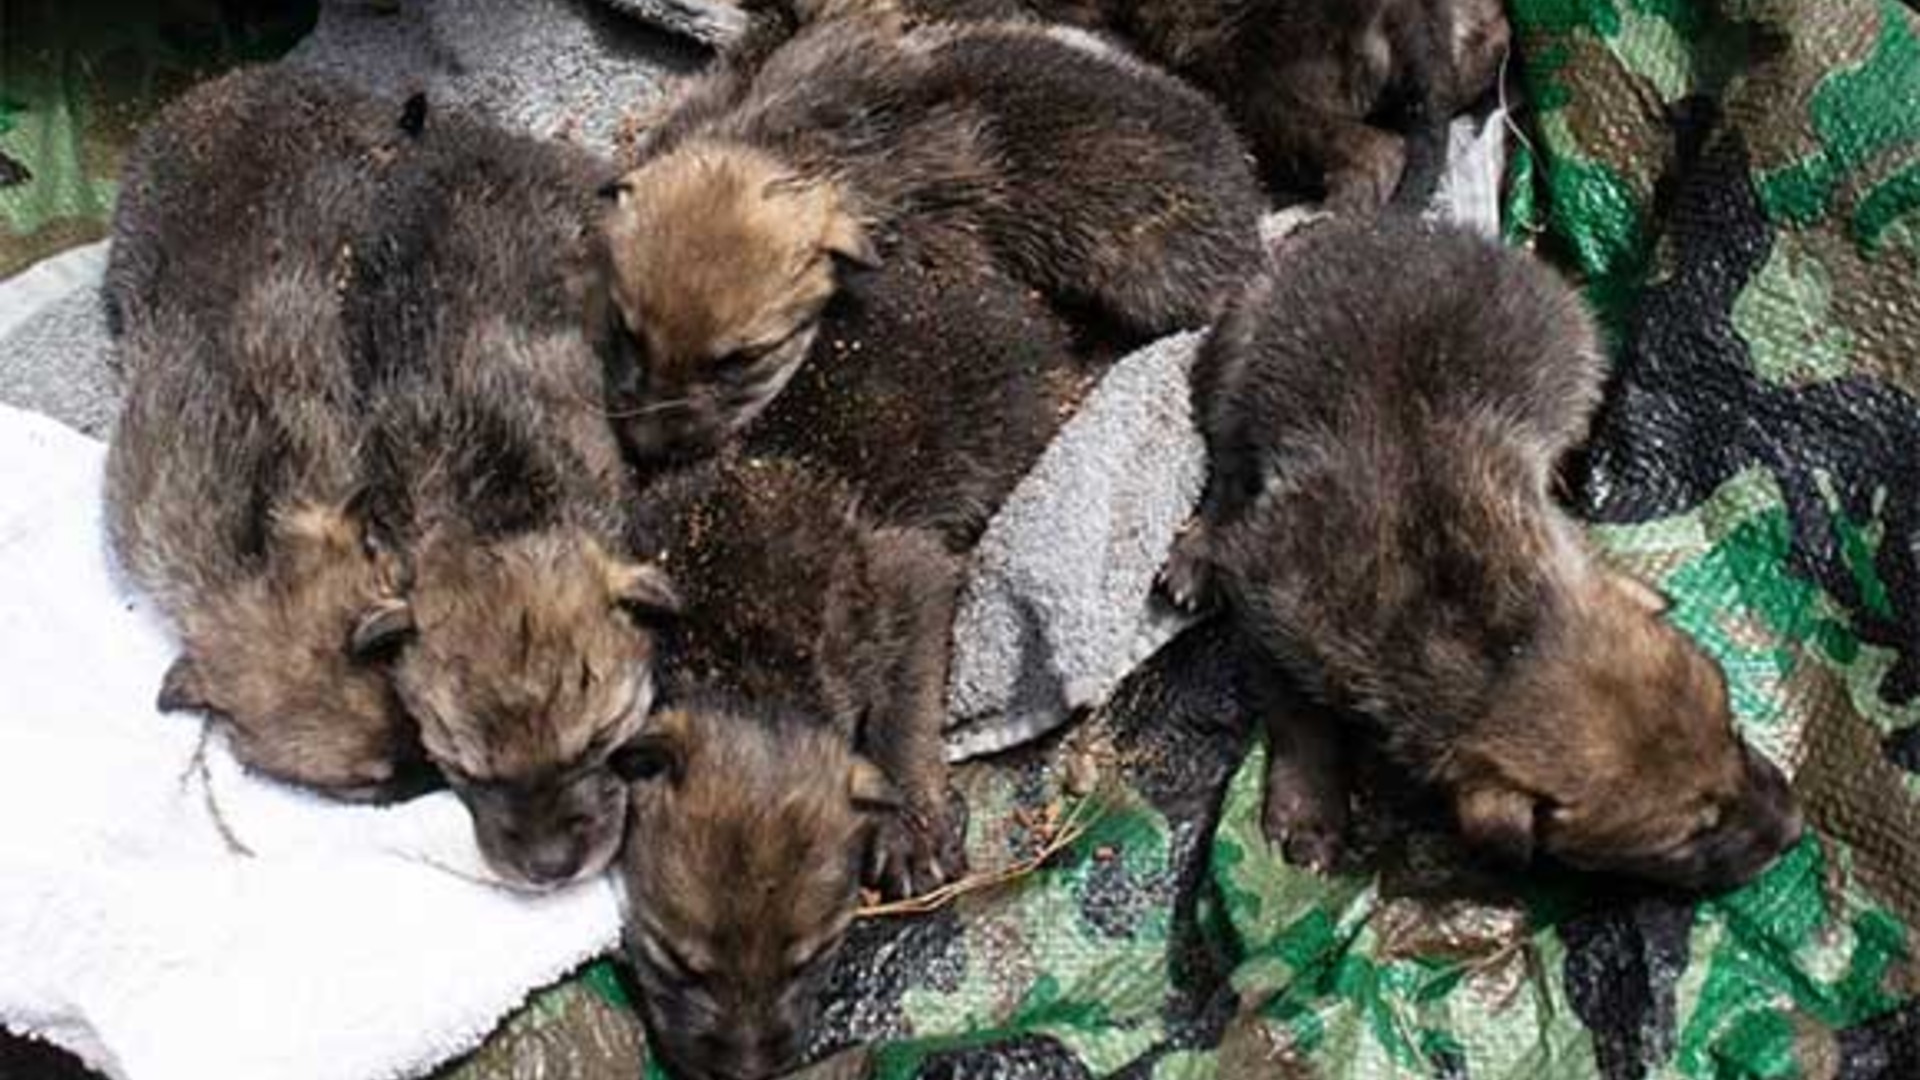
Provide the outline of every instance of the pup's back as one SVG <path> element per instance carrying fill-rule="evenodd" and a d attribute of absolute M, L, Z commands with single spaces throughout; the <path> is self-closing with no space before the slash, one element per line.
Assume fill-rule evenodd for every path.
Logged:
<path fill-rule="evenodd" d="M 1250 513 L 1273 522 L 1269 549 L 1245 567 L 1272 608 L 1261 613 L 1300 638 L 1330 682 L 1370 702 L 1418 710 L 1434 701 L 1433 669 L 1454 667 L 1436 652 L 1425 665 L 1405 663 L 1409 654 L 1465 647 L 1490 660 L 1530 633 L 1557 570 L 1576 543 L 1548 496 L 1550 468 L 1583 433 L 1602 376 L 1598 348 L 1575 297 L 1543 267 L 1464 234 L 1392 218 L 1375 227 L 1340 222 L 1316 227 L 1282 247 L 1276 267 L 1219 326 L 1195 367 L 1195 396 L 1204 427 L 1251 449 L 1259 468 L 1225 478 L 1257 501 Z"/>
<path fill-rule="evenodd" d="M 339 286 L 340 244 L 363 224 L 371 189 L 406 144 L 398 104 L 371 97 L 327 75 L 280 65 L 237 71 L 198 88 L 171 104 L 143 130 L 122 172 L 104 292 L 110 327 L 119 330 L 126 319 L 161 306 L 220 325 L 276 256 Z"/>
<path fill-rule="evenodd" d="M 106 302 L 129 383 L 107 464 L 109 539 L 131 578 L 154 596 L 181 634 L 183 649 L 161 692 L 162 708 L 198 708 L 229 718 L 241 758 L 265 772 L 340 792 L 377 794 L 411 739 L 376 657 L 351 655 L 355 628 L 397 604 L 393 568 L 368 548 L 358 507 L 357 419 L 338 297 L 347 282 L 346 238 L 357 231 L 392 158 L 406 149 L 392 108 L 319 76 L 272 68 L 232 74 L 188 95 L 155 119 L 129 159 L 107 277 Z"/>
<path fill-rule="evenodd" d="M 956 564 L 926 533 L 881 526 L 857 504 L 850 487 L 832 475 L 791 460 L 730 454 L 660 476 L 640 494 L 633 522 L 633 550 L 658 562 L 671 573 L 685 610 L 671 623 L 661 661 L 663 693 L 669 699 L 699 692 L 781 702 L 781 708 L 815 716 L 851 742 L 860 732 L 864 710 L 889 698 L 898 672 L 936 667 L 933 682 L 944 683 L 946 636 L 957 579 Z M 867 717 L 869 725 L 882 725 L 890 716 Z M 939 716 L 913 718 L 938 726 Z"/>
<path fill-rule="evenodd" d="M 793 455 L 856 481 L 868 507 L 884 521 L 935 530 L 956 550 L 968 549 L 1074 408 L 1082 394 L 1116 350 L 1102 343 L 1076 339 L 1073 328 L 1056 310 L 1002 270 L 975 235 L 916 222 L 900 232 L 886 268 L 850 282 L 828 307 L 810 358 L 743 440 L 750 452 Z"/>
<path fill-rule="evenodd" d="M 1083 32 L 1008 24 L 929 28 L 908 38 L 908 48 L 928 48 L 931 65 L 919 88 L 929 102 L 967 102 L 986 118 L 986 139 L 1006 184 L 1002 196 L 984 204 L 995 249 L 1017 275 L 1069 305 L 1083 306 L 1115 318 L 1130 331 L 1149 336 L 1206 324 L 1244 278 L 1264 263 L 1256 226 L 1266 201 L 1248 162 L 1245 146 L 1217 105 L 1181 81 Z"/>
<path fill-rule="evenodd" d="M 571 525 L 612 543 L 621 530 L 620 504 L 629 491 L 606 414 L 596 331 L 596 260 L 587 221 L 602 168 L 594 159 L 557 143 L 536 142 L 458 113 L 429 115 L 415 151 L 382 189 L 367 232 L 354 250 L 356 287 L 345 296 L 345 316 L 355 345 L 357 390 L 371 405 L 375 514 L 405 542 L 418 543 L 431 526 L 465 532 L 482 541 Z"/>

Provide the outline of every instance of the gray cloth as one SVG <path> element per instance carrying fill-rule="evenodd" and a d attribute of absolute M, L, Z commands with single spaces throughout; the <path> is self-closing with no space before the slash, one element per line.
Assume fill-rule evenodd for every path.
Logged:
<path fill-rule="evenodd" d="M 1107 374 L 990 524 L 978 548 L 956 617 L 947 738 L 949 757 L 955 760 L 1008 748 L 1052 729 L 1077 712 L 1100 704 L 1126 673 L 1187 625 L 1151 596 L 1155 575 L 1177 531 L 1196 503 L 1204 477 L 1204 450 L 1192 426 L 1187 375 L 1200 335 L 1190 332 L 1163 339 L 1126 357 Z"/>
<path fill-rule="evenodd" d="M 105 264 L 106 243 L 96 243 L 49 258 L 0 285 L 0 402 L 42 412 L 92 436 L 105 438 L 117 410 L 118 386 L 108 366 L 110 351 L 96 286 Z"/>
<path fill-rule="evenodd" d="M 473 109 L 507 126 L 545 137 L 570 138 L 604 154 L 615 149 L 623 130 L 658 106 L 665 79 L 696 70 L 708 58 L 705 50 L 669 30 L 691 31 L 698 20 L 667 21 L 663 27 L 631 16 L 676 7 L 671 1 L 602 5 L 580 0 L 404 0 L 389 10 L 358 0 L 325 0 L 315 30 L 288 55 L 287 61 L 337 73 L 379 92 L 399 97 L 423 89 L 431 101 Z"/>

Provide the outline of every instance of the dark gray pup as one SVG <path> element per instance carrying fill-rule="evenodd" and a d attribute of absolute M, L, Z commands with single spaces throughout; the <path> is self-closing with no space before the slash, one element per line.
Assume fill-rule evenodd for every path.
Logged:
<path fill-rule="evenodd" d="M 791 461 L 726 455 L 662 476 L 643 493 L 635 548 L 671 570 L 685 607 L 662 638 L 661 704 L 640 736 L 616 755 L 616 765 L 635 779 L 622 875 L 628 906 L 626 938 L 654 1045 L 681 1077 L 765 1077 L 792 1063 L 813 1020 L 819 990 L 854 911 L 862 878 L 896 897 L 935 887 L 964 868 L 959 823 L 949 804 L 940 736 L 957 562 L 930 533 L 880 526 L 858 510 L 848 487 Z"/>
<path fill-rule="evenodd" d="M 1215 590 L 1284 676 L 1271 682 L 1266 832 L 1297 861 L 1332 862 L 1348 812 L 1340 726 L 1355 722 L 1378 733 L 1389 758 L 1449 795 L 1467 839 L 1519 862 L 1540 851 L 1582 869 L 1629 874 L 1693 888 L 1726 888 L 1750 878 L 1799 837 L 1802 822 L 1782 773 L 1737 735 L 1721 670 L 1662 615 L 1666 601 L 1644 584 L 1599 564 L 1550 491 L 1557 461 L 1584 438 L 1603 378 L 1600 344 L 1577 295 L 1540 262 L 1469 234 L 1397 219 L 1315 226 L 1282 247 L 1272 273 L 1258 280 L 1209 337 L 1194 371 L 1195 411 L 1209 447 L 1211 472 L 1198 523 L 1178 546 L 1165 580 L 1174 599 L 1190 603 Z"/>
<path fill-rule="evenodd" d="M 395 645 L 394 686 L 419 725 L 425 750 L 468 807 L 482 853 L 505 879 L 533 887 L 551 886 L 601 872 L 616 852 L 626 810 L 626 788 L 606 766 L 607 755 L 636 732 L 652 703 L 653 620 L 677 604 L 663 573 L 624 554 L 625 513 L 634 493 L 605 413 L 603 361 L 587 328 L 606 323 L 598 311 L 593 192 L 606 173 L 600 163 L 565 146 L 526 139 L 458 115 L 409 116 L 422 132 L 380 191 L 373 229 L 355 246 L 356 284 L 347 306 L 368 413 L 365 452 L 369 511 L 394 550 L 404 553 L 411 579 L 408 605 L 362 637 Z"/>
<path fill-rule="evenodd" d="M 104 294 L 126 382 L 124 407 L 108 454 L 106 493 L 110 543 L 130 579 L 153 597 L 180 637 L 181 655 L 168 671 L 158 699 L 161 709 L 195 709 L 222 719 L 243 762 L 264 773 L 350 799 L 404 794 L 418 755 L 415 733 L 389 686 L 387 652 L 364 632 L 404 608 L 401 566 L 372 541 L 362 511 L 358 421 L 341 293 L 352 285 L 351 238 L 363 227 L 374 193 L 410 141 L 392 122 L 396 113 L 318 75 L 267 67 L 234 73 L 196 89 L 166 109 L 137 141 L 124 173 Z"/>

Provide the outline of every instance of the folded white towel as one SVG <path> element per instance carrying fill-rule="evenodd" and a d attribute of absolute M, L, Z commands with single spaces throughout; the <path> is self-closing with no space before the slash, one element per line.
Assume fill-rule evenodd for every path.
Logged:
<path fill-rule="evenodd" d="M 535 899 L 469 879 L 484 875 L 464 810 L 444 792 L 393 808 L 343 807 L 243 773 L 218 738 L 207 741 L 205 771 L 194 767 L 203 727 L 189 716 L 156 714 L 152 701 L 172 646 L 157 620 L 113 580 L 104 548 L 99 491 L 104 447 L 44 417 L 0 406 L 0 1025 L 65 1046 L 100 1071 L 134 1080 L 359 1080 L 416 1075 L 478 1043 L 527 993 L 611 946 L 618 934 L 614 889 L 604 880 Z"/>

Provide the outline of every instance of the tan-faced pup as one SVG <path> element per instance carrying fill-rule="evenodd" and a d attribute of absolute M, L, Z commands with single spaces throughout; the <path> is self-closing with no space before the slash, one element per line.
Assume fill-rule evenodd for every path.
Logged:
<path fill-rule="evenodd" d="M 481 852 L 504 879 L 527 886 L 550 886 L 598 873 L 614 856 L 624 818 L 627 790 L 606 767 L 607 755 L 636 731 L 652 700 L 650 620 L 675 604 L 663 574 L 623 554 L 624 510 L 633 494 L 607 419 L 601 359 L 585 332 L 593 302 L 592 193 L 600 165 L 564 147 L 521 138 L 456 115 L 435 114 L 381 192 L 374 229 L 356 248 L 356 286 L 346 309 L 361 355 L 369 511 L 411 572 L 410 603 L 365 636 L 398 647 L 393 673 L 398 694 L 418 721 L 424 748 L 470 810 Z"/>
<path fill-rule="evenodd" d="M 856 270 L 884 277 L 913 275 L 926 264 L 896 259 L 904 237 L 923 230 L 970 235 L 1004 275 L 1054 303 L 1091 312 L 1138 338 L 1205 323 L 1240 277 L 1263 257 L 1253 236 L 1262 200 L 1235 134 L 1204 96 L 1111 50 L 1067 43 L 1032 27 L 935 28 L 903 37 L 864 19 L 838 19 L 809 27 L 755 66 L 731 65 L 705 80 L 648 137 L 639 167 L 607 190 L 614 201 L 606 216 L 614 300 L 628 334 L 633 404 L 623 429 L 639 457 L 650 460 L 705 454 L 752 423 L 832 333 L 832 305 Z"/>
<path fill-rule="evenodd" d="M 639 979 L 653 1045 L 681 1077 L 763 1077 L 789 1066 L 812 1023 L 818 990 L 853 913 L 862 879 L 900 897 L 935 886 L 964 867 L 957 817 L 949 806 L 939 737 L 957 564 L 928 533 L 876 526 L 855 508 L 848 489 L 793 462 L 727 456 L 668 475 L 645 490 L 636 548 L 669 568 L 683 593 L 684 614 L 671 624 L 661 662 L 662 706 L 616 761 L 635 780 L 623 863 L 628 953 Z"/>
<path fill-rule="evenodd" d="M 126 382 L 124 406 L 109 450 L 106 493 L 110 543 L 130 579 L 153 597 L 180 636 L 181 650 L 158 695 L 161 709 L 195 709 L 223 719 L 240 760 L 264 773 L 350 799 L 405 794 L 420 770 L 414 729 L 389 688 L 386 652 L 364 632 L 402 608 L 400 567 L 371 541 L 362 514 L 356 407 L 340 296 L 348 281 L 344 254 L 389 166 L 409 141 L 393 123 L 400 110 L 314 74 L 271 68 L 242 71 L 197 88 L 162 112 L 135 145 L 124 175 L 104 293 Z"/>
<path fill-rule="evenodd" d="M 1381 735 L 1388 756 L 1449 794 L 1468 840 L 1518 860 L 1543 852 L 1579 868 L 1630 874 L 1691 888 L 1724 888 L 1751 878 L 1800 835 L 1801 820 L 1781 772 L 1744 743 L 1735 728 L 1720 669 L 1662 615 L 1664 601 L 1647 586 L 1597 564 L 1549 490 L 1556 460 L 1583 438 L 1602 380 L 1600 345 L 1576 295 L 1539 262 L 1463 233 L 1401 220 L 1321 225 L 1294 239 L 1210 336 L 1194 369 L 1194 405 L 1212 460 L 1198 526 L 1179 545 L 1166 577 L 1172 596 L 1190 601 L 1213 589 L 1305 697 L 1268 703 L 1275 762 L 1268 781 L 1266 829 L 1297 860 L 1326 862 L 1336 849 L 1347 803 L 1338 745 L 1340 718 L 1361 718 Z"/>
<path fill-rule="evenodd" d="M 1375 211 L 1400 189 L 1408 199 L 1423 200 L 1444 163 L 1444 124 L 1492 87 L 1510 35 L 1500 4 L 1487 0 L 871 0 L 871 7 L 902 11 L 908 20 L 1028 18 L 1104 32 L 1211 93 L 1225 106 L 1259 159 L 1264 178 L 1276 191 L 1292 194 L 1319 191 L 1333 210 Z M 819 14 L 797 4 L 785 13 L 788 25 Z"/>

